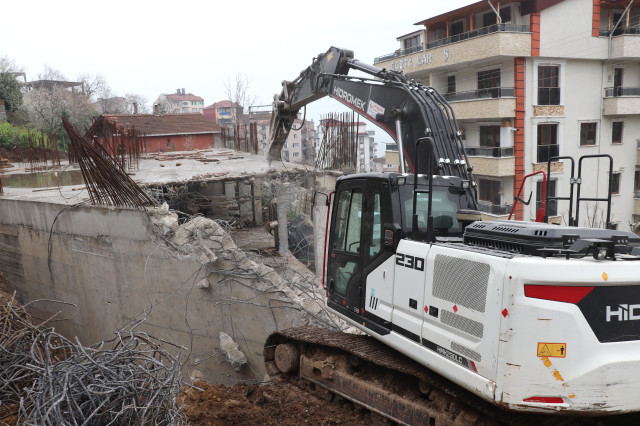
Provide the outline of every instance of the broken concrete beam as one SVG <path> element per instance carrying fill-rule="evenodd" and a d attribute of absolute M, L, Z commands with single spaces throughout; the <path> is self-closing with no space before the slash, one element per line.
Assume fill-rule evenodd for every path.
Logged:
<path fill-rule="evenodd" d="M 238 345 L 227 333 L 220 331 L 220 348 L 235 371 L 239 372 L 243 365 L 247 363 L 247 359 L 245 355 L 238 349 Z"/>

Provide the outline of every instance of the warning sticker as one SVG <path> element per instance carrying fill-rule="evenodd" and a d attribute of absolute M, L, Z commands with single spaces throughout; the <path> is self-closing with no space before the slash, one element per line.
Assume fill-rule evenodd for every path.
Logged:
<path fill-rule="evenodd" d="M 538 342 L 537 351 L 537 357 L 559 357 L 564 358 L 566 355 L 566 343 L 554 343 Z"/>

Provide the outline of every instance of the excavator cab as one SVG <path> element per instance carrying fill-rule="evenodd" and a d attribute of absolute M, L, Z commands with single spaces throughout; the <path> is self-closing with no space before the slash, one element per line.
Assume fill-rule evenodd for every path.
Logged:
<path fill-rule="evenodd" d="M 419 175 L 414 198 L 414 176 L 385 173 L 344 176 L 338 180 L 332 206 L 326 256 L 327 264 L 325 284 L 329 306 L 359 321 L 366 316 L 364 290 L 368 276 L 394 255 L 399 241 L 404 238 L 425 242 L 427 234 L 429 189 L 426 176 Z M 457 212 L 461 209 L 469 208 L 465 191 L 460 189 L 462 181 L 456 177 L 434 176 L 432 191 L 432 206 L 433 226 L 436 237 L 462 240 L 462 225 L 457 218 Z M 418 218 L 418 229 L 413 228 L 413 204 L 415 198 L 417 203 L 415 211 Z M 384 326 L 384 321 L 379 321 L 375 318 L 367 318 L 380 326 Z"/>

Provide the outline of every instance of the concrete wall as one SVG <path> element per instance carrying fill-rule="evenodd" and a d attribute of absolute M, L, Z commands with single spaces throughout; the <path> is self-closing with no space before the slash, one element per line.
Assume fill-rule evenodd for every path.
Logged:
<path fill-rule="evenodd" d="M 86 206 L 72 207 L 49 203 L 0 199 L 0 271 L 7 276 L 9 288 L 16 291 L 18 300 L 24 303 L 31 302 L 29 309 L 37 318 L 47 318 L 61 311 L 59 319 L 52 323 L 58 331 L 69 337 L 77 336 L 84 345 L 112 338 L 114 331 L 138 319 L 147 318 L 138 328 L 154 336 L 188 348 L 190 356 L 184 369 L 187 374 L 206 378 L 209 382 L 230 384 L 239 381 L 262 381 L 266 374 L 262 359 L 263 342 L 268 334 L 278 329 L 309 323 L 329 324 L 320 299 L 312 297 L 319 287 L 311 274 L 290 257 L 272 258 L 272 265 L 286 265 L 283 275 L 238 248 L 233 240 L 216 222 L 199 217 L 179 227 L 175 215 L 155 209 L 149 213 L 136 210 Z M 219 337 L 221 330 L 233 337 L 249 361 L 238 372 L 234 371 L 219 348 Z M 304 295 L 297 287 L 301 282 L 310 283 Z"/>

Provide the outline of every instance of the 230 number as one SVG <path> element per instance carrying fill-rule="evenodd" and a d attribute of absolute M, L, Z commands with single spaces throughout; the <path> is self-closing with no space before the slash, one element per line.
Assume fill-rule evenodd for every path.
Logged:
<path fill-rule="evenodd" d="M 396 253 L 396 263 L 397 265 L 420 271 L 424 271 L 424 259 L 422 258 L 400 253 Z"/>

